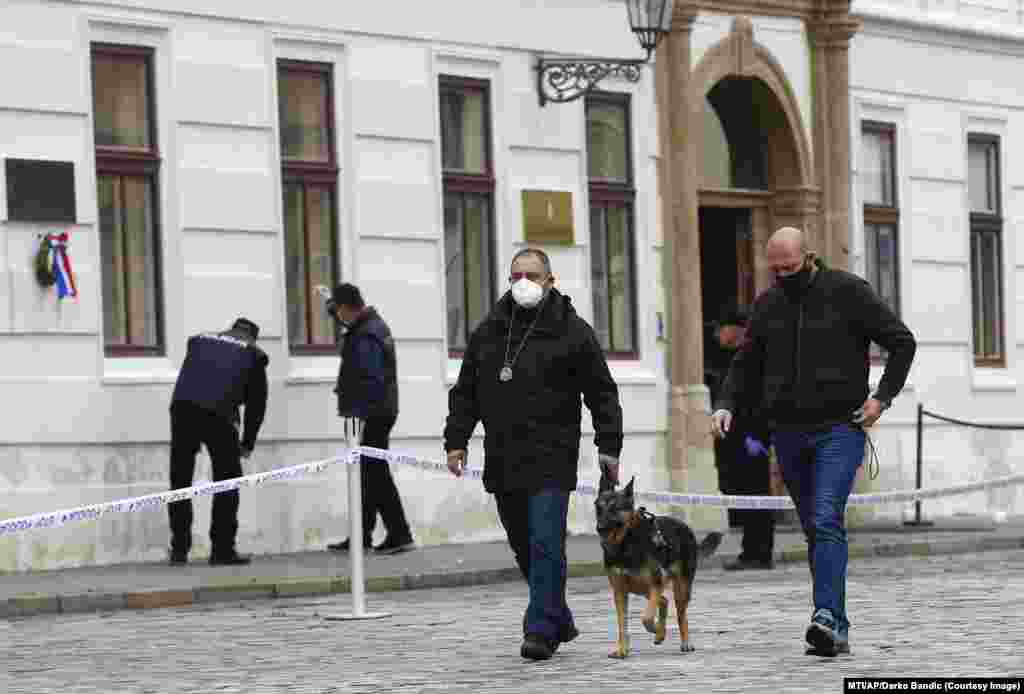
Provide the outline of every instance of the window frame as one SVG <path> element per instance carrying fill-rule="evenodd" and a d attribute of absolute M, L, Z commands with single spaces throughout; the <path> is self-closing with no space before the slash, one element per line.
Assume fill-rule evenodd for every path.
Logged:
<path fill-rule="evenodd" d="M 158 134 L 156 88 L 155 51 L 152 47 L 104 42 L 91 42 L 90 47 L 90 85 L 95 91 L 95 57 L 99 55 L 129 62 L 142 61 L 145 67 L 146 83 L 147 126 L 150 146 L 145 149 L 100 145 L 95 142 L 95 95 L 91 94 L 93 119 L 92 133 L 97 187 L 102 176 L 142 178 L 151 189 L 151 220 L 153 228 L 154 315 L 156 345 L 107 344 L 105 330 L 103 336 L 104 356 L 109 358 L 128 357 L 166 357 L 166 331 L 165 326 L 161 210 L 160 199 L 160 169 L 161 161 Z M 125 315 L 126 326 L 131 324 L 131 317 Z M 97 234 L 100 223 L 97 217 Z"/>
<path fill-rule="evenodd" d="M 864 119 L 861 123 L 861 134 L 888 134 L 891 138 L 891 151 L 890 155 L 892 188 L 892 205 L 886 205 L 873 202 L 862 201 L 862 236 L 865 246 L 865 275 L 868 275 L 867 256 L 867 226 L 887 226 L 893 228 L 895 254 L 894 263 L 894 300 L 895 306 L 891 307 L 897 316 L 901 316 L 901 305 L 902 299 L 900 261 L 900 201 L 898 179 L 898 157 L 897 126 L 892 123 Z M 872 343 L 870 350 L 870 361 L 872 365 L 884 365 L 886 358 L 881 347 Z M 880 277 L 866 277 L 867 280 L 877 293 L 876 278 L 880 286 Z M 875 256 L 878 255 L 876 245 Z"/>
<path fill-rule="evenodd" d="M 629 289 L 632 306 L 629 328 L 631 332 L 633 349 L 624 351 L 605 350 L 606 359 L 614 361 L 635 361 L 640 360 L 637 288 L 636 197 L 634 162 L 632 102 L 631 94 L 596 90 L 588 93 L 584 99 L 584 135 L 588 158 L 587 181 L 589 217 L 588 224 L 592 221 L 595 207 L 608 208 L 617 207 L 626 209 L 630 253 L 629 264 L 630 278 Z M 589 139 L 586 132 L 587 110 L 592 103 L 609 104 L 622 108 L 624 115 L 626 154 L 626 181 L 619 183 L 603 179 L 591 179 L 589 169 Z M 598 309 L 594 305 L 595 316 Z"/>
<path fill-rule="evenodd" d="M 1005 324 L 1006 311 L 1005 294 L 1005 263 L 1002 204 L 1001 139 L 998 135 L 983 133 L 968 133 L 967 141 L 968 157 L 971 144 L 994 145 L 995 157 L 991 194 L 994 198 L 996 213 L 977 212 L 970 209 L 970 174 L 968 168 L 967 193 L 969 220 L 969 260 L 972 306 L 972 349 L 975 367 L 988 368 L 1007 368 L 1007 348 Z M 974 321 L 977 308 L 973 303 L 975 291 L 975 275 L 973 271 L 974 239 L 987 234 L 995 235 L 997 241 L 999 281 L 997 289 L 999 314 L 997 318 L 997 332 L 1002 349 L 1000 354 L 978 355 L 978 346 L 974 338 Z"/>
<path fill-rule="evenodd" d="M 449 194 L 482 196 L 487 199 L 488 228 L 489 236 L 487 242 L 491 267 L 485 269 L 485 273 L 491 277 L 491 296 L 487 298 L 487 305 L 493 305 L 497 299 L 497 288 L 499 281 L 496 270 L 496 228 L 495 198 L 496 178 L 494 172 L 492 122 L 491 84 L 489 79 L 473 78 L 442 73 L 438 75 L 439 143 L 441 147 L 442 198 L 441 203 L 443 217 Z M 444 145 L 440 134 L 444 131 L 440 111 L 441 98 L 445 92 L 476 93 L 481 94 L 484 112 L 483 129 L 485 163 L 484 172 L 479 174 L 450 171 L 444 168 Z M 448 346 L 448 359 L 462 359 L 465 353 L 464 349 L 453 348 Z M 469 289 L 464 280 L 462 301 L 464 307 L 469 305 Z M 465 336 L 467 347 L 472 328 L 467 319 Z M 445 313 L 445 341 L 448 335 L 446 300 Z M 460 203 L 465 205 L 465 197 Z"/>
<path fill-rule="evenodd" d="M 306 293 L 306 343 L 293 343 L 291 336 L 291 327 L 286 325 L 286 338 L 290 355 L 305 356 L 324 356 L 337 354 L 338 344 L 317 344 L 310 342 L 310 327 L 320 315 L 316 308 L 322 308 L 319 299 L 309 287 L 309 189 L 326 189 L 331 196 L 330 223 L 333 273 L 336 283 L 340 277 L 339 191 L 338 180 L 340 169 L 338 163 L 335 101 L 334 64 L 329 62 L 300 60 L 288 58 L 277 58 L 275 66 L 275 77 L 277 89 L 277 117 L 280 121 L 282 72 L 312 74 L 326 79 L 326 106 L 324 116 L 327 129 L 327 162 L 286 158 L 281 151 L 281 197 L 283 205 L 285 186 L 298 184 L 302 189 L 303 209 L 303 223 L 302 236 L 305 256 L 303 288 Z M 284 219 L 282 216 L 282 241 L 286 260 L 288 252 L 288 242 Z M 278 147 L 280 147 L 280 122 L 278 122 Z M 287 296 L 287 270 L 284 279 Z"/>

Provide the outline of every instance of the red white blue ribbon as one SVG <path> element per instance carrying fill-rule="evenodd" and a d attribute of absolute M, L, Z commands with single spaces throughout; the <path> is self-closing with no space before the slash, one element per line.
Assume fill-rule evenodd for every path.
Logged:
<path fill-rule="evenodd" d="M 78 294 L 70 259 L 67 252 L 68 238 L 68 232 L 62 232 L 58 234 L 50 234 L 46 236 L 50 250 L 50 263 L 53 274 L 56 279 L 56 287 L 59 299 L 70 297 L 77 299 Z"/>

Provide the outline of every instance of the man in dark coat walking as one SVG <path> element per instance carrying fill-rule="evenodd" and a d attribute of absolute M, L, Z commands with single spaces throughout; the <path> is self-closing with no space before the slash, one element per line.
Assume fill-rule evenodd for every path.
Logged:
<path fill-rule="evenodd" d="M 266 372 L 269 358 L 255 343 L 260 328 L 247 318 L 238 318 L 227 332 L 197 334 L 189 339 L 186 356 L 175 385 L 170 409 L 171 429 L 171 454 L 170 477 L 172 489 L 189 487 L 192 483 L 196 456 L 202 444 L 210 455 L 214 482 L 242 476 L 241 458 L 248 458 L 253 449 L 265 414 L 268 390 Z M 236 553 L 237 515 L 240 496 L 236 489 L 215 494 L 212 503 L 210 564 L 248 564 L 251 558 Z M 168 504 L 171 533 L 170 564 L 185 565 L 191 547 L 192 503 L 187 499 Z M 244 430 L 240 440 L 238 428 L 240 422 L 238 407 L 245 406 Z"/>
<path fill-rule="evenodd" d="M 350 283 L 343 283 L 334 288 L 327 309 L 344 329 L 341 345 L 341 363 L 335 392 L 338 399 L 338 416 L 361 419 L 364 423 L 360 445 L 388 450 L 391 431 L 397 419 L 398 410 L 397 360 L 394 340 L 390 330 L 375 308 L 366 305 L 359 289 Z M 413 549 L 414 542 L 388 462 L 363 456 L 361 460 L 361 484 L 363 545 L 369 549 L 378 511 L 381 516 L 386 532 L 385 540 L 373 549 L 378 554 L 393 554 Z M 351 537 L 338 543 L 327 545 L 333 551 L 349 551 Z"/>
<path fill-rule="evenodd" d="M 813 585 L 814 612 L 805 634 L 809 654 L 829 656 L 850 652 L 846 596 L 848 549 L 844 513 L 865 448 L 866 428 L 874 424 L 904 387 L 917 347 L 912 333 L 861 277 L 825 266 L 807 247 L 802 231 L 785 226 L 774 233 L 766 245 L 766 259 L 777 283 L 757 298 L 746 337 L 734 360 L 712 419 L 713 434 L 722 438 L 730 432 L 736 407 L 753 406 L 767 419 L 786 486 L 797 509 L 806 538 Z M 869 392 L 869 346 L 873 341 L 889 351 L 884 372 L 874 392 Z"/>
<path fill-rule="evenodd" d="M 529 586 L 529 603 L 524 617 L 521 656 L 535 660 L 549 659 L 559 645 L 579 635 L 565 597 L 567 575 L 565 549 L 569 494 L 575 489 L 581 434 L 581 396 L 591 413 L 600 465 L 617 481 L 623 434 L 618 390 L 593 329 L 575 311 L 569 298 L 555 289 L 549 257 L 538 249 L 520 250 L 511 265 L 510 289 L 473 333 L 464 356 L 458 380 L 449 393 L 449 412 L 444 434 L 449 469 L 457 476 L 462 475 L 469 440 L 478 421 L 485 429 L 484 489 L 495 495 L 498 512 L 519 567 Z"/>

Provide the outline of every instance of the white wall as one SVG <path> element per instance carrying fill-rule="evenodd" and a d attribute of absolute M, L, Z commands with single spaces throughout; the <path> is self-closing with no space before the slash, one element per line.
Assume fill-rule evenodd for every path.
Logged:
<path fill-rule="evenodd" d="M 971 421 L 1021 423 L 1024 402 L 1021 355 L 1024 324 L 1021 320 L 1023 249 L 1017 239 L 1024 203 L 1019 191 L 1024 188 L 1024 93 L 1019 88 L 1019 76 L 1024 65 L 1024 29 L 1019 2 L 956 3 L 934 2 L 854 2 L 853 12 L 863 15 L 864 25 L 851 47 L 854 269 L 863 273 L 864 253 L 862 206 L 857 179 L 861 121 L 876 120 L 896 125 L 900 239 L 901 311 L 918 340 L 918 351 L 908 388 L 877 434 L 890 454 L 881 453 L 881 474 L 875 489 L 911 488 L 915 478 L 915 409 L 919 401 L 928 410 Z M 966 160 L 967 133 L 989 133 L 1000 137 L 1007 368 L 976 368 L 973 360 Z M 941 486 L 1007 475 L 1023 469 L 1019 456 L 1024 437 L 1018 432 L 997 432 L 948 427 L 926 417 L 923 464 L 925 486 Z M 925 514 L 1024 512 L 1024 497 L 1018 488 L 925 502 Z M 887 516 L 910 512 L 910 508 L 884 508 Z"/>
<path fill-rule="evenodd" d="M 31 263 L 39 226 L 8 222 L 0 169 L 0 381 L 5 407 L 0 422 L 0 515 L 8 517 L 162 490 L 167 486 L 168 403 L 188 334 L 223 327 L 241 313 L 261 324 L 261 343 L 271 357 L 269 411 L 249 472 L 328 457 L 341 440 L 332 392 L 337 357 L 292 357 L 287 353 L 275 62 L 281 57 L 334 63 L 341 276 L 358 284 L 391 325 L 398 343 L 402 408 L 392 446 L 438 459 L 449 388 L 458 372 L 444 341 L 444 285 L 437 80 L 442 72 L 491 80 L 499 269 L 522 244 L 520 191 L 540 187 L 573 192 L 576 243 L 551 250 L 561 285 L 586 317 L 592 315 L 583 102 L 539 108 L 532 67 L 536 50 L 633 57 L 640 55 L 621 4 L 599 0 L 524 5 L 516 1 L 412 3 L 398 14 L 393 5 L 249 2 L 53 4 L 16 0 L 0 8 L 0 57 L 5 65 L 32 65 L 32 70 L 0 70 L 0 156 L 64 159 L 75 163 L 78 222 L 71 231 L 71 249 L 81 300 L 61 303 L 35 284 Z M 142 359 L 104 359 L 91 108 L 89 44 L 97 40 L 154 47 L 158 144 L 162 155 L 159 206 L 167 356 Z M 622 457 L 646 488 L 664 488 L 665 392 L 662 351 L 654 335 L 658 264 L 657 140 L 652 71 L 636 85 L 610 80 L 604 88 L 633 94 L 640 361 L 612 364 L 622 391 L 628 434 Z M 335 472 L 319 478 L 243 493 L 239 545 L 244 550 L 260 552 L 316 548 L 346 533 L 344 480 Z M 161 558 L 167 544 L 166 515 L 156 511 L 0 540 L 0 570 Z M 395 475 L 420 542 L 487 539 L 502 536 L 490 499 L 477 484 L 459 484 L 433 474 L 400 468 Z M 592 432 L 586 417 L 581 477 L 593 476 Z M 208 502 L 199 502 L 194 532 L 200 553 L 206 536 Z M 574 503 L 573 529 L 591 531 L 589 502 Z M 482 465 L 480 441 L 471 447 L 471 464 Z M 202 455 L 196 478 L 208 477 L 208 460 Z M 587 31 L 566 31 L 585 15 Z"/>

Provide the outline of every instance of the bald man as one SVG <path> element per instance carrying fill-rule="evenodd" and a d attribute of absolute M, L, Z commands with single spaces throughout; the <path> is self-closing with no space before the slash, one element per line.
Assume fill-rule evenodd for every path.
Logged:
<path fill-rule="evenodd" d="M 863 462 L 866 433 L 904 386 L 916 349 L 916 340 L 905 325 L 861 277 L 828 267 L 809 250 L 802 231 L 785 226 L 774 233 L 766 246 L 767 263 L 775 278 L 775 286 L 762 293 L 755 302 L 745 340 L 731 364 L 712 418 L 713 433 L 721 439 L 731 429 L 733 412 L 742 407 L 754 407 L 769 425 L 785 483 L 795 504 L 806 537 L 813 585 L 814 612 L 806 632 L 807 654 L 831 657 L 849 651 L 849 621 L 844 607 L 848 553 L 844 514 L 858 468 Z M 869 346 L 872 341 L 889 351 L 884 373 L 875 391 L 869 394 Z"/>

